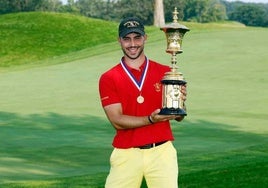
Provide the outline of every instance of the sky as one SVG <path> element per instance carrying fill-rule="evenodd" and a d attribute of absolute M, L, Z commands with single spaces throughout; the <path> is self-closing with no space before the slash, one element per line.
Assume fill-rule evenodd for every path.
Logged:
<path fill-rule="evenodd" d="M 262 3 L 268 3 L 268 0 L 238 0 L 244 2 L 249 2 Z M 61 0 L 65 5 L 67 2 L 67 0 Z M 236 0 L 226 0 L 231 2 L 232 1 L 238 1 Z"/>

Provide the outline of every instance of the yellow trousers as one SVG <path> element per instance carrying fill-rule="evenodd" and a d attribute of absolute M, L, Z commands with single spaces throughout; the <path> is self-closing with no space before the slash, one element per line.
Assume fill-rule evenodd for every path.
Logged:
<path fill-rule="evenodd" d="M 141 185 L 144 176 L 148 187 L 149 188 L 178 188 L 178 171 L 177 154 L 176 150 L 170 141 L 163 144 L 153 148 L 149 149 L 129 148 L 131 149 L 121 149 L 115 148 L 112 153 L 110 158 L 110 162 L 111 166 L 110 172 L 107 178 L 105 188 L 139 188 Z"/>

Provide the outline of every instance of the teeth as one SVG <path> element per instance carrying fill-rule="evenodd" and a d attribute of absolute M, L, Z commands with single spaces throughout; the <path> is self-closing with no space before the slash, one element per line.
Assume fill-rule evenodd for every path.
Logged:
<path fill-rule="evenodd" d="M 128 50 L 132 51 L 136 51 L 138 49 L 136 48 L 131 48 Z"/>

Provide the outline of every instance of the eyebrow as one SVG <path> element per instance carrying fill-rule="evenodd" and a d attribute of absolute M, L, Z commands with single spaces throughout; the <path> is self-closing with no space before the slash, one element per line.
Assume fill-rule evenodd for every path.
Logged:
<path fill-rule="evenodd" d="M 133 37 L 135 38 L 136 37 L 142 37 L 142 35 L 138 33 L 133 32 L 137 35 Z M 131 38 L 127 36 L 127 35 L 123 37 L 121 38 Z"/>

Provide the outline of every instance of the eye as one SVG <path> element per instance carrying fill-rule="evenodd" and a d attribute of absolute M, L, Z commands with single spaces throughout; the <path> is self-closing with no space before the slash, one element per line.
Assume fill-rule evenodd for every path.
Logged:
<path fill-rule="evenodd" d="M 135 35 L 135 39 L 139 40 L 140 39 L 143 37 L 141 35 L 137 35 L 136 37 Z"/>
<path fill-rule="evenodd" d="M 123 39 L 122 37 L 123 41 L 128 42 L 126 41 L 130 41 L 130 38 L 128 37 L 123 37 Z"/>

